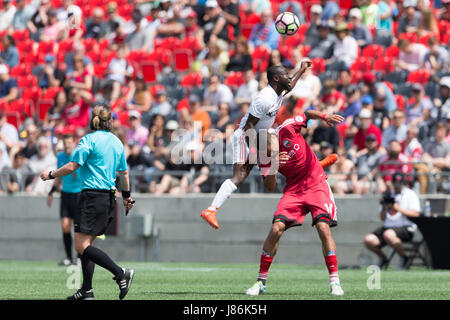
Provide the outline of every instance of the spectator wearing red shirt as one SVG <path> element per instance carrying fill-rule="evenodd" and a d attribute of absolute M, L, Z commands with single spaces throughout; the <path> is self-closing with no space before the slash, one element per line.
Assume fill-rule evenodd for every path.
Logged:
<path fill-rule="evenodd" d="M 360 128 L 357 132 L 354 137 L 354 144 L 357 148 L 358 151 L 364 149 L 365 145 L 366 137 L 370 134 L 374 134 L 379 146 L 382 142 L 382 135 L 381 131 L 377 126 L 372 123 L 372 112 L 367 109 L 362 109 L 359 115 L 360 123 Z"/>
<path fill-rule="evenodd" d="M 335 113 L 339 111 L 342 111 L 345 105 L 345 102 L 346 98 L 344 94 L 340 92 L 336 89 L 336 82 L 333 78 L 329 78 L 324 81 L 324 93 L 322 97 L 322 102 L 327 105 L 332 105 L 334 106 L 333 111 Z"/>
<path fill-rule="evenodd" d="M 392 183 L 392 175 L 395 173 L 400 172 L 406 175 L 410 174 L 412 171 L 412 166 L 409 159 L 406 155 L 402 153 L 402 146 L 400 142 L 396 140 L 392 140 L 389 145 L 387 154 L 380 159 L 380 163 L 378 167 L 378 171 L 380 175 L 378 177 L 378 181 L 379 191 L 383 192 L 389 187 L 393 188 Z M 411 182 L 411 176 L 408 176 L 407 180 Z"/>
<path fill-rule="evenodd" d="M 67 126 L 72 125 L 76 127 L 87 127 L 89 122 L 90 112 L 90 105 L 92 102 L 93 97 L 89 92 L 72 87 L 69 92 L 69 101 L 62 114 L 62 119 L 65 120 Z"/>

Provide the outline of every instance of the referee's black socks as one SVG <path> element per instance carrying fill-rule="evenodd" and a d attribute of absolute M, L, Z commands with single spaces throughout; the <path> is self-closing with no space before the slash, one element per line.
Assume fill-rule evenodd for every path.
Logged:
<path fill-rule="evenodd" d="M 98 265 L 106 269 L 115 275 L 116 277 L 121 278 L 123 275 L 123 270 L 116 264 L 114 262 L 106 253 L 101 250 L 97 248 L 92 246 L 88 246 L 83 252 L 82 256 L 85 257 L 93 262 Z"/>
<path fill-rule="evenodd" d="M 72 262 L 72 237 L 70 232 L 68 233 L 63 233 L 63 241 L 66 255 L 67 259 L 71 260 Z"/>

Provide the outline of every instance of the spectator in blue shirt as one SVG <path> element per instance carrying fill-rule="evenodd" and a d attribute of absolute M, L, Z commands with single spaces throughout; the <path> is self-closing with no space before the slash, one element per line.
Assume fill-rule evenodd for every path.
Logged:
<path fill-rule="evenodd" d="M 4 35 L 1 40 L 4 48 L 0 55 L 2 63 L 8 65 L 10 69 L 18 65 L 19 61 L 19 54 L 17 49 L 15 46 L 14 40 L 12 36 L 10 35 Z"/>
<path fill-rule="evenodd" d="M 322 15 L 322 20 L 326 20 L 325 21 L 332 19 L 335 15 L 339 13 L 340 10 L 338 5 L 335 1 L 327 0 L 322 0 L 321 3 L 323 8 Z"/>
<path fill-rule="evenodd" d="M 346 88 L 345 93 L 347 98 L 347 102 L 348 102 L 347 106 L 344 110 L 342 115 L 347 123 L 351 123 L 353 118 L 353 117 L 357 116 L 360 112 L 362 107 L 362 103 L 360 97 L 360 93 L 357 87 L 353 85 L 351 85 Z"/>
<path fill-rule="evenodd" d="M 253 29 L 249 40 L 249 44 L 251 47 L 251 51 L 256 47 L 265 46 L 272 50 L 277 48 L 280 36 L 280 35 L 276 30 L 273 20 L 273 15 L 271 9 L 264 9 L 261 15 L 261 23 L 256 25 Z"/>
<path fill-rule="evenodd" d="M 9 102 L 18 98 L 18 92 L 19 94 L 17 82 L 14 79 L 10 78 L 10 76 L 8 68 L 5 64 L 0 64 L 0 103 L 5 102 Z"/>

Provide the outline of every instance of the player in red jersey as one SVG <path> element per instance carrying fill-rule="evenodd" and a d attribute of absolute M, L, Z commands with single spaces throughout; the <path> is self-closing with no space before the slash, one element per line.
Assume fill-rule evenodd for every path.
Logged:
<path fill-rule="evenodd" d="M 330 277 L 330 289 L 332 295 L 343 295 L 343 291 L 340 285 L 337 267 L 336 246 L 329 228 L 337 225 L 336 207 L 331 189 L 328 184 L 326 175 L 318 159 L 311 148 L 306 142 L 301 134 L 301 129 L 305 127 L 308 119 L 321 119 L 332 125 L 342 122 L 344 118 L 339 115 L 329 115 L 316 111 L 307 111 L 306 113 L 287 120 L 276 129 L 276 134 L 268 134 L 268 140 L 267 155 L 275 155 L 279 153 L 278 171 L 286 177 L 286 185 L 274 216 L 271 229 L 265 241 L 261 256 L 259 276 L 256 283 L 245 292 L 249 295 L 258 295 L 265 292 L 265 284 L 270 266 L 276 253 L 281 235 L 290 227 L 302 225 L 306 214 L 311 213 L 313 219 L 312 224 L 317 230 L 322 243 L 322 250 Z M 273 169 L 274 165 L 270 163 L 260 165 L 264 181 L 264 186 L 270 190 L 274 190 L 276 183 L 276 173 Z"/>

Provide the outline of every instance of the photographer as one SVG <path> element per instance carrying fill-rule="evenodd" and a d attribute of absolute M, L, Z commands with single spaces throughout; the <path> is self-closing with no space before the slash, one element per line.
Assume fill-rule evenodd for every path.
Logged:
<path fill-rule="evenodd" d="M 401 243 L 411 241 L 414 232 L 418 227 L 407 218 L 410 217 L 418 217 L 420 212 L 420 202 L 416 192 L 406 186 L 406 181 L 405 176 L 398 172 L 392 175 L 392 184 L 383 195 L 383 197 L 380 202 L 381 206 L 380 211 L 380 219 L 384 221 L 384 225 L 368 235 L 364 238 L 364 243 L 368 249 L 375 253 L 380 259 L 378 265 L 380 268 L 384 266 L 388 263 L 388 259 L 381 249 L 384 245 L 389 245 L 400 255 L 399 268 L 404 269 L 408 262 L 408 258 L 404 251 Z"/>

